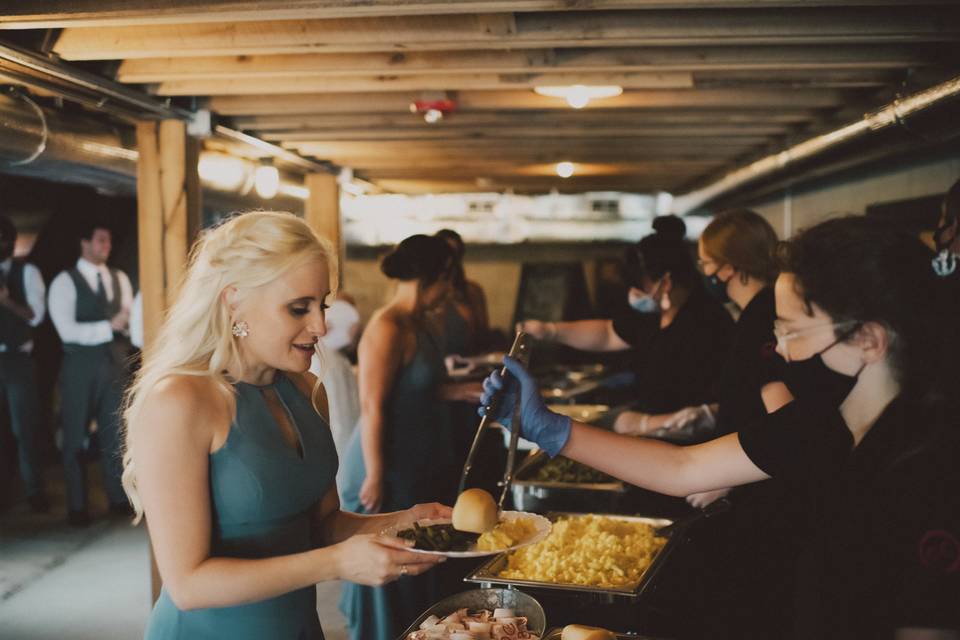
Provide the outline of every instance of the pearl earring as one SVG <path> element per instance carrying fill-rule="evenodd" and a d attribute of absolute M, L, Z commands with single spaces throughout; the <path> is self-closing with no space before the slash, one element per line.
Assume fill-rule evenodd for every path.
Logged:
<path fill-rule="evenodd" d="M 244 321 L 235 321 L 232 326 L 232 336 L 239 338 L 246 338 L 249 334 L 249 325 Z"/>

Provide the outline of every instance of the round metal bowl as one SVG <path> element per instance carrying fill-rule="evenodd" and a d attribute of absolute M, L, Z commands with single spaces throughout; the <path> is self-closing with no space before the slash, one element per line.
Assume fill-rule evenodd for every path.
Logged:
<path fill-rule="evenodd" d="M 462 608 L 473 610 L 504 608 L 513 609 L 516 614 L 527 618 L 527 629 L 541 637 L 546 630 L 546 620 L 544 610 L 538 601 L 532 597 L 517 590 L 501 588 L 484 588 L 464 592 L 450 596 L 433 605 L 414 621 L 397 640 L 405 640 L 409 634 L 419 630 L 421 623 L 433 614 L 442 618 Z"/>

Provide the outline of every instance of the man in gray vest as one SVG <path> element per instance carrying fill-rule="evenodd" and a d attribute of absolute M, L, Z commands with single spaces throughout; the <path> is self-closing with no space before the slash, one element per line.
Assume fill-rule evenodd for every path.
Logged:
<path fill-rule="evenodd" d="M 80 239 L 81 256 L 73 267 L 57 275 L 51 284 L 48 301 L 49 313 L 62 341 L 64 354 L 59 383 L 63 440 L 62 450 L 67 489 L 68 522 L 76 526 L 84 526 L 90 523 L 85 472 L 84 445 L 91 419 L 96 418 L 105 488 L 111 513 L 125 514 L 130 512 L 121 481 L 120 407 L 123 389 L 127 380 L 125 359 L 130 351 L 126 335 L 132 296 L 130 281 L 124 273 L 106 265 L 111 249 L 111 231 L 103 224 L 91 223 L 84 228 Z"/>
<path fill-rule="evenodd" d="M 38 403 L 34 367 L 31 355 L 33 329 L 42 322 L 45 312 L 45 286 L 39 271 L 34 265 L 13 258 L 17 230 L 7 216 L 0 216 L 0 405 L 5 404 L 9 410 L 11 426 L 17 444 L 19 468 L 28 502 L 35 511 L 42 512 L 49 510 L 49 503 L 44 493 L 37 450 Z"/>

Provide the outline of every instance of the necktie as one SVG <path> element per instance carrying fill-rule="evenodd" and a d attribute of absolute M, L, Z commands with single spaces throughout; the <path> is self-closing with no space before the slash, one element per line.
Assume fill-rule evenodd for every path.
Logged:
<path fill-rule="evenodd" d="M 102 277 L 102 275 L 98 270 L 97 275 L 97 286 L 95 294 L 98 300 L 99 300 L 105 305 L 108 301 Z"/>

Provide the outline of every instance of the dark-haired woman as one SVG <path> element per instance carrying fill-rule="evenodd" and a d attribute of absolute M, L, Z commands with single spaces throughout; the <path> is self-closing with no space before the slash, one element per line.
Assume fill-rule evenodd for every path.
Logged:
<path fill-rule="evenodd" d="M 341 467 L 340 485 L 344 509 L 360 513 L 376 513 L 422 502 L 421 496 L 436 496 L 452 504 L 456 491 L 458 470 L 445 400 L 470 397 L 462 385 L 447 385 L 441 338 L 427 319 L 428 312 L 443 304 L 449 291 L 455 256 L 446 242 L 433 236 L 416 235 L 404 240 L 382 260 L 381 271 L 398 284 L 391 300 L 373 314 L 358 345 L 358 375 L 361 409 L 360 428 L 354 432 Z M 438 597 L 435 576 L 409 576 L 383 588 L 345 583 L 340 605 L 355 640 L 393 639 Z"/>
<path fill-rule="evenodd" d="M 882 229 L 862 217 L 825 221 L 786 244 L 776 289 L 778 352 L 785 358 L 797 400 L 733 434 L 686 448 L 652 440 L 623 438 L 552 413 L 541 402 L 535 381 L 513 360 L 508 367 L 520 381 L 523 435 L 555 455 L 560 453 L 637 485 L 677 496 L 777 477 L 789 484 L 805 509 L 802 556 L 798 564 L 794 638 L 956 638 L 960 628 L 960 514 L 956 499 L 958 442 L 953 379 L 945 378 L 957 356 L 942 349 L 940 335 L 947 325 L 936 302 L 941 284 L 932 273 L 930 252 L 916 238 Z M 485 382 L 485 397 L 505 384 L 496 373 Z M 515 396 L 502 403 L 499 415 L 509 421 Z"/>
<path fill-rule="evenodd" d="M 620 433 L 647 435 L 656 431 L 681 408 L 715 401 L 713 387 L 721 365 L 728 352 L 733 329 L 733 321 L 721 304 L 707 294 L 700 275 L 680 232 L 674 224 L 647 236 L 628 251 L 626 263 L 631 287 L 627 296 L 632 310 L 611 320 L 602 319 L 567 322 L 545 322 L 529 320 L 521 324 L 522 329 L 539 339 L 556 341 L 581 350 L 603 352 L 634 350 L 634 371 L 636 375 L 635 410 L 624 412 L 616 419 L 615 428 Z"/>

